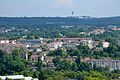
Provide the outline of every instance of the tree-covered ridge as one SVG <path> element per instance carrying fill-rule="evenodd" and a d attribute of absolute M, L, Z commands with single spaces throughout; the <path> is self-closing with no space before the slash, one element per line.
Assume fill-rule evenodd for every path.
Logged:
<path fill-rule="evenodd" d="M 110 25 L 120 25 L 120 17 L 113 17 L 99 18 L 86 18 L 82 17 L 84 18 L 74 17 L 0 17 L 0 25 L 12 25 L 10 24 L 15 25 L 97 25 L 101 26 Z"/>

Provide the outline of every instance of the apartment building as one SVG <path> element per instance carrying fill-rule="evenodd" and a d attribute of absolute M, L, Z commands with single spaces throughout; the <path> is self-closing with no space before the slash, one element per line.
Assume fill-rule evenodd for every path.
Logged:
<path fill-rule="evenodd" d="M 120 60 L 116 60 L 106 59 L 102 59 L 98 60 L 94 59 L 90 59 L 89 61 L 88 59 L 88 63 L 90 63 L 93 67 L 94 63 L 96 66 L 104 67 L 108 67 L 111 71 L 116 69 L 120 69 Z"/>

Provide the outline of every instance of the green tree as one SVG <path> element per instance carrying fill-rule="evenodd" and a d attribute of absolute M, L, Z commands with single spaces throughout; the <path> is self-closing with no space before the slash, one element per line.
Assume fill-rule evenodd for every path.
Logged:
<path fill-rule="evenodd" d="M 47 80 L 47 77 L 45 73 L 43 72 L 45 71 L 40 71 L 38 75 L 38 79 L 41 80 Z"/>
<path fill-rule="evenodd" d="M 81 62 L 78 67 L 78 70 L 83 71 L 88 71 L 92 70 L 92 66 L 89 64 L 85 62 Z"/>
<path fill-rule="evenodd" d="M 19 57 L 15 55 L 13 56 L 12 54 L 2 53 L 1 54 L 0 59 L 0 63 L 1 67 L 0 65 L 0 71 L 1 75 L 5 75 L 6 74 L 11 75 L 15 73 L 19 73 L 25 70 L 27 67 L 25 67 L 25 63 L 24 60 L 23 60 Z"/>
<path fill-rule="evenodd" d="M 40 57 L 39 56 L 36 66 L 37 66 L 37 70 L 40 71 L 42 70 L 43 63 L 42 62 Z"/>

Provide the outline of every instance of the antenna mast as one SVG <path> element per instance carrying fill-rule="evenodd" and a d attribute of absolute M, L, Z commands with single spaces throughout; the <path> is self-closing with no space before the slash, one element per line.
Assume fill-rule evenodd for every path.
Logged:
<path fill-rule="evenodd" d="M 72 11 L 72 18 L 74 15 L 74 11 Z"/>

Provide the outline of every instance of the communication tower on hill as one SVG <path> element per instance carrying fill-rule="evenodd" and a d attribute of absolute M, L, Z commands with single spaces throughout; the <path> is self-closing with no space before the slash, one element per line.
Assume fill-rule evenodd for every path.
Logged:
<path fill-rule="evenodd" d="M 72 18 L 74 15 L 74 11 L 72 11 Z"/>

